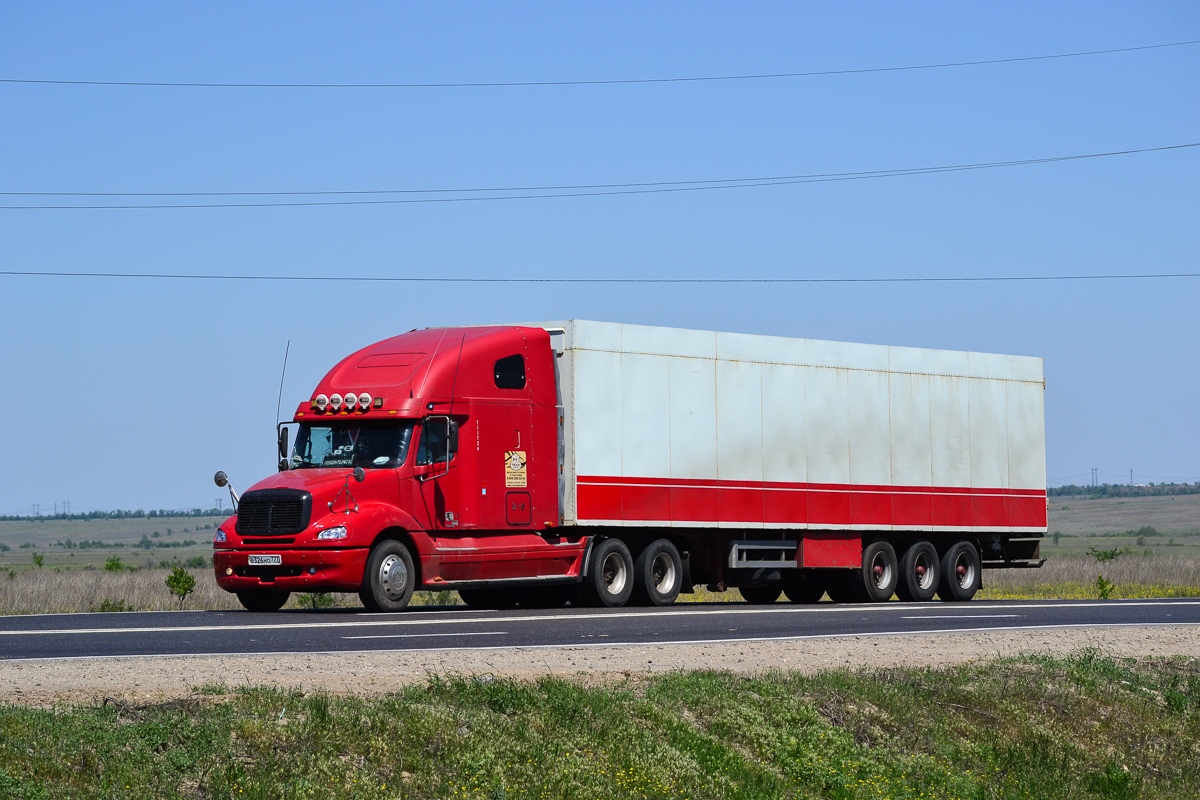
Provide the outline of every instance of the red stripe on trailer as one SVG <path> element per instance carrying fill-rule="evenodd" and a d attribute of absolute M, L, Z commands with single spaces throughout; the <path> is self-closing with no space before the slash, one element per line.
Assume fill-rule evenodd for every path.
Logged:
<path fill-rule="evenodd" d="M 646 478 L 623 478 L 607 476 L 579 476 L 577 488 L 578 519 L 592 521 L 613 520 L 747 524 L 849 526 L 866 527 L 1037 528 L 1046 526 L 1046 493 L 1042 490 L 958 487 L 885 486 Z"/>

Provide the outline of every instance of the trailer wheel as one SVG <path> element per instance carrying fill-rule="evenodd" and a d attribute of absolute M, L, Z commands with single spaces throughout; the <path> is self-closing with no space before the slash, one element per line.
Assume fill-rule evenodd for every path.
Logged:
<path fill-rule="evenodd" d="M 786 573 L 783 582 L 783 591 L 789 601 L 794 604 L 811 604 L 819 602 L 826 592 L 826 581 L 811 571 L 796 570 Z"/>
<path fill-rule="evenodd" d="M 596 607 L 620 607 L 627 603 L 632 593 L 634 581 L 634 566 L 632 556 L 627 546 L 621 540 L 609 538 L 599 541 L 593 548 L 590 559 L 589 573 L 579 587 L 580 597 L 584 605 Z"/>
<path fill-rule="evenodd" d="M 931 600 L 937 591 L 940 578 L 939 561 L 936 549 L 928 540 L 921 540 L 911 545 L 905 552 L 900 563 L 900 579 L 895 591 L 900 600 L 908 602 L 922 602 Z"/>
<path fill-rule="evenodd" d="M 775 603 L 783 591 L 781 584 L 777 582 L 761 586 L 742 586 L 737 588 L 747 603 L 755 605 L 765 605 Z"/>
<path fill-rule="evenodd" d="M 404 610 L 412 596 L 416 574 L 412 557 L 407 547 L 396 540 L 385 540 L 373 547 L 368 557 L 362 586 L 359 591 L 359 597 L 369 612 L 398 612 Z"/>
<path fill-rule="evenodd" d="M 971 600 L 981 586 L 981 560 L 976 547 L 968 541 L 960 540 L 950 547 L 941 559 L 940 581 L 937 593 L 942 600 L 948 602 L 962 602 Z"/>
<path fill-rule="evenodd" d="M 460 597 L 466 605 L 472 608 L 495 610 L 504 610 L 514 608 L 516 604 L 516 597 L 512 591 L 489 589 L 459 589 L 458 592 Z"/>
<path fill-rule="evenodd" d="M 675 545 L 666 539 L 659 539 L 646 546 L 634 561 L 634 587 L 632 599 L 636 605 L 647 606 L 662 606 L 672 604 L 676 599 L 682 587 L 682 560 Z"/>
<path fill-rule="evenodd" d="M 899 579 L 899 567 L 895 550 L 889 542 L 882 540 L 875 540 L 866 546 L 863 551 L 862 581 L 866 595 L 865 599 L 870 602 L 883 602 L 889 600 L 895 592 Z"/>
<path fill-rule="evenodd" d="M 278 610 L 286 603 L 290 596 L 290 592 L 285 592 L 257 589 L 238 590 L 236 594 L 240 603 L 249 611 L 258 612 L 273 612 Z"/>

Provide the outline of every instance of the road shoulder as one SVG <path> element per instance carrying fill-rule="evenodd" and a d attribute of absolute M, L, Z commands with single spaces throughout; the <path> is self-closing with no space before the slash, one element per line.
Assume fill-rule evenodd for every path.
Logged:
<path fill-rule="evenodd" d="M 778 668 L 808 673 L 835 668 L 938 667 L 1024 653 L 1065 653 L 1091 647 L 1121 657 L 1200 656 L 1200 628 L 1187 625 L 1157 625 L 956 633 L 930 633 L 711 644 L 432 650 L 426 651 L 286 654 L 229 656 L 125 657 L 0 662 L 0 702 L 33 705 L 91 702 L 107 696 L 144 702 L 190 695 L 200 686 L 215 685 L 229 687 L 264 685 L 376 696 L 434 674 L 499 675 L 533 679 L 547 674 L 599 682 L 637 673 L 705 669 L 753 674 Z"/>

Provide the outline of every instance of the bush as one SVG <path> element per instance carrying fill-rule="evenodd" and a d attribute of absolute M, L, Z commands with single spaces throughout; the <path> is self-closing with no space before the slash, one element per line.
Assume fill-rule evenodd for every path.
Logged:
<path fill-rule="evenodd" d="M 104 566 L 104 570 L 110 572 L 121 572 L 127 569 L 119 555 L 110 555 L 106 561 Z"/>
<path fill-rule="evenodd" d="M 181 567 L 175 567 L 165 581 L 165 583 L 170 592 L 178 598 L 181 611 L 186 597 L 194 591 L 196 584 L 195 577 Z"/>
<path fill-rule="evenodd" d="M 35 553 L 32 557 L 32 561 L 35 567 L 42 568 L 44 564 L 44 556 L 39 553 Z"/>
<path fill-rule="evenodd" d="M 202 556 L 196 556 L 189 559 L 185 562 L 185 567 L 201 569 L 209 565 L 209 561 Z"/>
<path fill-rule="evenodd" d="M 102 600 L 97 611 L 105 613 L 110 612 L 128 612 L 134 610 L 132 606 L 127 604 L 122 600 L 115 600 L 108 598 Z"/>
<path fill-rule="evenodd" d="M 297 602 L 301 607 L 314 609 L 321 608 L 327 608 L 333 606 L 333 597 L 328 593 L 321 592 L 319 593 L 312 593 L 300 594 L 297 598 Z"/>

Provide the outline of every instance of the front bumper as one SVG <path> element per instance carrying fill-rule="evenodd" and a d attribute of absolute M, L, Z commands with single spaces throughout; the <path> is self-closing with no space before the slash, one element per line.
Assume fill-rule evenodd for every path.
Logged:
<path fill-rule="evenodd" d="M 241 590 L 266 588 L 283 591 L 319 592 L 324 591 L 356 591 L 361 587 L 369 548 L 340 548 L 336 549 L 215 550 L 213 559 L 216 581 L 221 588 L 232 593 Z M 282 564 L 278 566 L 249 566 L 248 556 L 265 552 L 281 555 Z"/>

